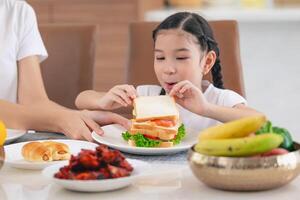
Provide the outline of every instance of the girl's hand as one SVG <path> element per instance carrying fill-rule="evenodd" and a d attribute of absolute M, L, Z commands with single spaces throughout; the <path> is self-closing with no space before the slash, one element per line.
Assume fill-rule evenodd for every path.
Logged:
<path fill-rule="evenodd" d="M 126 107 L 132 105 L 133 101 L 137 96 L 137 93 L 135 88 L 131 85 L 130 85 L 124 84 L 126 85 L 119 85 L 115 86 L 111 89 L 100 99 L 99 104 L 98 104 L 101 109 L 106 110 L 111 110 L 116 109 L 122 107 Z"/>
<path fill-rule="evenodd" d="M 185 80 L 185 81 L 178 82 L 172 89 L 169 94 L 169 95 L 174 97 L 177 103 L 179 104 L 190 111 L 197 114 L 204 116 L 209 105 L 209 104 L 205 98 L 201 90 L 194 85 L 189 81 Z"/>

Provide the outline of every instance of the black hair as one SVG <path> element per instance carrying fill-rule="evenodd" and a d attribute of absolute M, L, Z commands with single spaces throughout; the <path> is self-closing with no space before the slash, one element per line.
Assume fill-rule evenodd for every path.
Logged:
<path fill-rule="evenodd" d="M 172 15 L 167 18 L 161 23 L 159 24 L 153 32 L 152 35 L 154 42 L 156 41 L 157 35 L 160 30 L 176 29 L 180 29 L 191 34 L 196 37 L 200 46 L 201 50 L 205 52 L 214 51 L 216 55 L 216 60 L 211 70 L 212 77 L 214 86 L 222 89 L 224 88 L 223 83 L 222 77 L 220 60 L 219 56 L 220 54 L 217 42 L 215 41 L 213 33 L 211 28 L 206 20 L 202 17 L 197 14 L 188 12 L 179 12 Z"/>

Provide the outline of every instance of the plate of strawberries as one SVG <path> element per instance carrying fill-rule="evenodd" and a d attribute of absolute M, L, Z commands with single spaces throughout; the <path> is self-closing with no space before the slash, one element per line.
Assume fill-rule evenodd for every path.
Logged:
<path fill-rule="evenodd" d="M 110 149 L 104 145 L 99 145 L 95 150 L 83 149 L 76 155 L 72 155 L 69 161 L 50 166 L 44 169 L 42 173 L 46 177 L 54 181 L 54 183 L 59 185 L 66 189 L 83 192 L 99 192 L 115 190 L 126 187 L 132 184 L 134 179 L 138 177 L 147 167 L 147 163 L 137 160 L 131 159 L 127 159 L 117 150 Z"/>

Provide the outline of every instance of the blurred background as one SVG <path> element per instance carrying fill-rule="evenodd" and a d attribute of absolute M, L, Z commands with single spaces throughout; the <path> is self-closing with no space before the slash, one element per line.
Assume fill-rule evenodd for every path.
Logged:
<path fill-rule="evenodd" d="M 61 25 L 76 26 L 81 24 L 98 26 L 93 41 L 95 52 L 95 57 L 89 57 L 94 63 L 92 70 L 88 68 L 89 79 L 93 80 L 90 87 L 99 91 L 106 91 L 115 85 L 126 82 L 128 71 L 129 37 L 129 24 L 137 21 L 161 21 L 171 14 L 180 11 L 194 11 L 209 20 L 217 20 L 232 19 L 237 21 L 239 26 L 241 58 L 246 95 L 249 105 L 265 113 L 274 123 L 288 128 L 300 140 L 300 127 L 297 120 L 300 113 L 300 78 L 300 66 L 299 62 L 300 52 L 300 0 L 26 0 L 34 8 L 37 14 L 39 25 L 57 24 Z M 62 49 L 55 49 L 56 52 L 62 52 L 64 58 L 68 57 L 69 52 Z M 84 67 L 79 73 L 85 73 Z M 51 51 L 48 56 L 51 58 Z"/>

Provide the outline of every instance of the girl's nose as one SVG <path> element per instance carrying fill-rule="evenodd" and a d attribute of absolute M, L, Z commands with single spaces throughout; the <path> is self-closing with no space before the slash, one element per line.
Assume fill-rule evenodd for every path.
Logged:
<path fill-rule="evenodd" d="M 170 64 L 168 64 L 164 66 L 164 73 L 169 74 L 175 74 L 176 72 L 176 67 L 175 69 L 174 65 Z"/>

